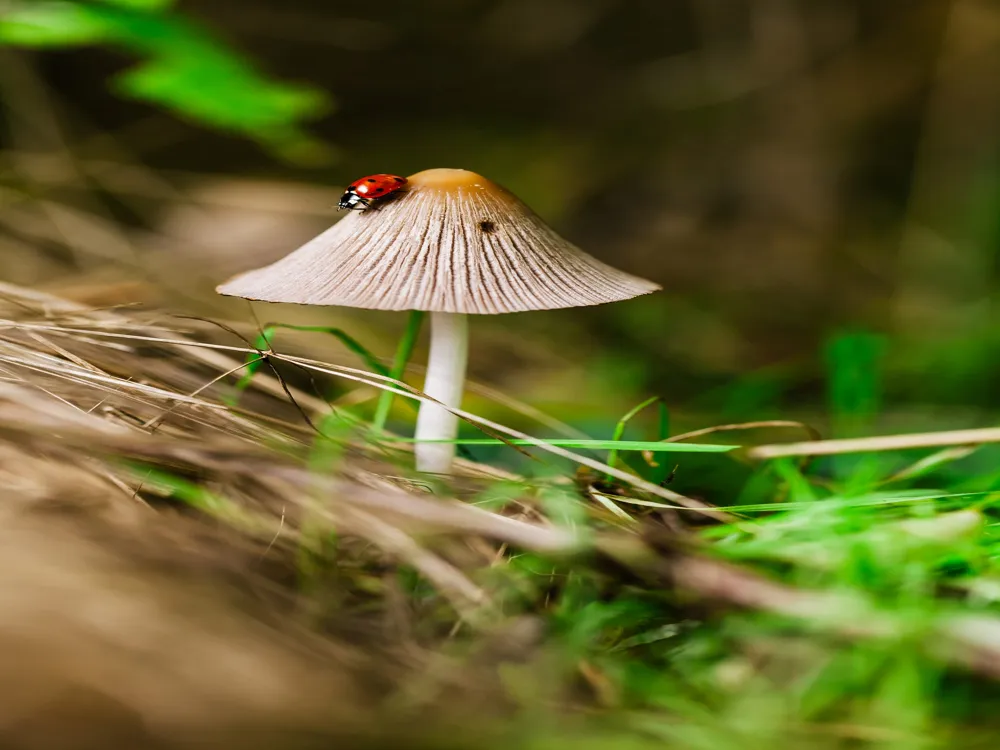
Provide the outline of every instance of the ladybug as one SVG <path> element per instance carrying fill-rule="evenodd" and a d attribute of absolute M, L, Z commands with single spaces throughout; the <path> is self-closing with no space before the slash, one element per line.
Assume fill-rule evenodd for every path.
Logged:
<path fill-rule="evenodd" d="M 389 174 L 376 174 L 359 179 L 351 184 L 340 199 L 338 205 L 338 209 L 357 210 L 364 210 L 369 207 L 372 200 L 379 199 L 397 191 L 407 183 L 406 178 Z"/>

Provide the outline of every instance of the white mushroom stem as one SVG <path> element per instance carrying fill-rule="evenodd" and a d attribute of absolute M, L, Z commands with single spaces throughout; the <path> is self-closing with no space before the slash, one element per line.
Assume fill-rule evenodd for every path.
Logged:
<path fill-rule="evenodd" d="M 430 317 L 430 350 L 423 392 L 445 406 L 455 409 L 460 408 L 464 387 L 468 346 L 468 320 L 465 314 L 431 312 Z M 415 437 L 418 442 L 415 446 L 416 467 L 420 471 L 445 474 L 450 472 L 455 453 L 455 444 L 436 442 L 424 443 L 419 441 L 454 440 L 457 436 L 459 417 L 433 403 L 423 402 L 420 407 L 417 421 Z"/>

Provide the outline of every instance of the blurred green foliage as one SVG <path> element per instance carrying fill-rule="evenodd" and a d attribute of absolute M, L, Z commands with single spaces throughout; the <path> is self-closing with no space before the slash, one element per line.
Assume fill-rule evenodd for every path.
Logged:
<path fill-rule="evenodd" d="M 0 16 L 0 42 L 27 47 L 48 48 L 87 45 L 112 45 L 142 59 L 141 63 L 117 76 L 113 82 L 115 90 L 123 95 L 163 106 L 176 114 L 214 128 L 225 130 L 253 139 L 284 158 L 296 161 L 316 162 L 332 156 L 331 149 L 302 130 L 301 123 L 330 109 L 331 98 L 314 87 L 275 81 L 258 71 L 256 67 L 198 24 L 171 10 L 170 0 L 98 0 L 71 2 L 64 0 L 33 0 L 13 3 Z"/>
<path fill-rule="evenodd" d="M 838 334 L 829 340 L 826 347 L 826 357 L 829 376 L 829 405 L 836 435 L 842 437 L 854 436 L 864 432 L 879 411 L 882 391 L 880 361 L 884 344 L 882 338 L 866 334 Z"/>

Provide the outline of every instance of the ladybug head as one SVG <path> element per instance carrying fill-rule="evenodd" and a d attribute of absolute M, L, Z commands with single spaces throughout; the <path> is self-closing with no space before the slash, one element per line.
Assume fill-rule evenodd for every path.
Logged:
<path fill-rule="evenodd" d="M 338 209 L 345 210 L 353 210 L 359 208 L 363 209 L 368 206 L 368 201 L 356 192 L 353 188 L 349 188 L 340 199 L 338 203 Z"/>

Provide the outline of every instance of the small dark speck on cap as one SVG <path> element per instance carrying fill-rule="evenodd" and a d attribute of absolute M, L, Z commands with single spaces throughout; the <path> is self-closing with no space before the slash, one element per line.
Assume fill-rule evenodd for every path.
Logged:
<path fill-rule="evenodd" d="M 489 220 L 483 220 L 479 222 L 479 227 L 483 232 L 487 233 L 491 233 L 495 231 L 496 227 L 495 223 Z"/>

